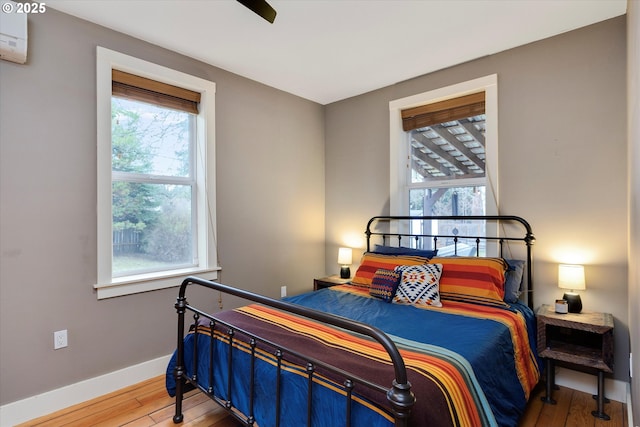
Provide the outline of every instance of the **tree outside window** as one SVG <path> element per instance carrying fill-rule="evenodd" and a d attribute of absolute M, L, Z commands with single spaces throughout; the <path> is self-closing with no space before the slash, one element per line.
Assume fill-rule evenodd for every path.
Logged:
<path fill-rule="evenodd" d="M 161 107 L 151 104 L 113 96 L 112 101 L 112 214 L 113 250 L 112 273 L 113 277 L 192 266 L 193 261 L 195 230 L 192 216 L 194 199 L 193 194 L 194 183 L 192 159 L 194 114 Z"/>

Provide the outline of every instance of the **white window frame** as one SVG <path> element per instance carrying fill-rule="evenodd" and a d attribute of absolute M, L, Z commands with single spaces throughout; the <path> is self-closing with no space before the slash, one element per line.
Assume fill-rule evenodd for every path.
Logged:
<path fill-rule="evenodd" d="M 486 161 L 485 165 L 486 193 L 485 207 L 487 215 L 498 215 L 498 107 L 497 74 L 491 75 L 391 101 L 389 105 L 390 121 L 390 215 L 408 215 L 409 206 L 410 170 L 410 158 L 411 154 L 409 150 L 408 133 L 403 130 L 401 114 L 402 110 L 480 92 L 485 92 L 485 145 Z M 433 187 L 465 186 L 478 179 L 473 178 L 442 181 L 434 183 Z M 495 224 L 487 223 L 487 230 L 488 235 L 495 235 Z"/>
<path fill-rule="evenodd" d="M 216 240 L 215 147 L 215 83 L 114 51 L 101 47 L 97 47 L 97 253 L 97 282 L 94 286 L 97 292 L 97 298 L 101 299 L 178 286 L 186 276 L 207 274 L 207 279 L 216 279 L 218 270 Z M 112 68 L 194 91 L 202 94 L 196 121 L 196 153 L 195 157 L 197 212 L 197 265 L 194 267 L 113 278 L 112 272 L 112 172 L 111 109 L 112 84 Z"/>

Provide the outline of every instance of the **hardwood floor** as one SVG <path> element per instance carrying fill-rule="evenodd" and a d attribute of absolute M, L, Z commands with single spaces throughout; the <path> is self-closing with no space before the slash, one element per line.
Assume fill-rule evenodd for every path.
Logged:
<path fill-rule="evenodd" d="M 167 394 L 164 388 L 164 376 L 160 376 L 135 385 L 19 425 L 18 427 L 35 426 L 53 427 L 58 426 L 125 426 L 130 427 L 173 426 L 174 401 Z M 626 405 L 613 401 L 605 405 L 605 413 L 611 416 L 611 421 L 604 421 L 593 417 L 590 412 L 595 409 L 595 402 L 591 395 L 562 387 L 554 392 L 554 398 L 558 401 L 558 405 L 546 405 L 539 398 L 545 393 L 541 386 L 533 395 L 518 427 L 627 427 Z M 195 390 L 188 393 L 183 403 L 184 420 L 181 427 L 236 427 L 241 426 L 215 403 L 199 391 Z"/>
<path fill-rule="evenodd" d="M 553 397 L 557 402 L 556 406 L 543 403 L 540 398 L 545 395 L 544 387 L 540 386 L 530 399 L 527 408 L 520 421 L 519 427 L 628 427 L 626 404 L 614 401 L 605 404 L 604 412 L 612 418 L 608 422 L 591 416 L 591 412 L 596 409 L 596 402 L 590 394 L 563 387 L 553 392 Z"/>

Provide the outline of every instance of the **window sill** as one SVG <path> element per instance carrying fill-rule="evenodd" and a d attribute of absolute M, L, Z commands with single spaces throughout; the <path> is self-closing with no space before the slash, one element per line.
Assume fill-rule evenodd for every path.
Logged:
<path fill-rule="evenodd" d="M 177 270 L 170 273 L 160 273 L 146 274 L 113 279 L 111 283 L 97 284 L 93 286 L 97 293 L 97 300 L 127 295 L 179 286 L 186 277 L 196 275 L 201 276 L 205 274 L 210 277 L 202 277 L 208 280 L 215 280 L 220 267 L 214 267 L 212 268 L 193 268 Z"/>

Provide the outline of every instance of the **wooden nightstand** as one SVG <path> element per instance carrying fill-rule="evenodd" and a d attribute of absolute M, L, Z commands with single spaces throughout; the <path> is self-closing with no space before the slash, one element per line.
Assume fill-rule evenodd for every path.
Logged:
<path fill-rule="evenodd" d="M 344 284 L 350 282 L 351 278 L 343 279 L 338 275 L 333 275 L 328 277 L 318 278 L 314 279 L 314 291 L 317 290 L 337 285 Z"/>
<path fill-rule="evenodd" d="M 604 411 L 604 373 L 613 373 L 613 358 L 614 354 L 613 333 L 614 324 L 612 315 L 607 313 L 589 312 L 560 314 L 555 312 L 554 305 L 543 305 L 536 311 L 537 323 L 537 343 L 539 355 L 546 359 L 546 396 L 541 399 L 547 403 L 555 404 L 552 395 L 552 391 L 555 386 L 555 360 L 597 370 L 598 378 L 598 394 L 594 397 L 597 401 L 597 410 L 592 412 L 593 416 L 607 420 L 611 419 Z"/>

